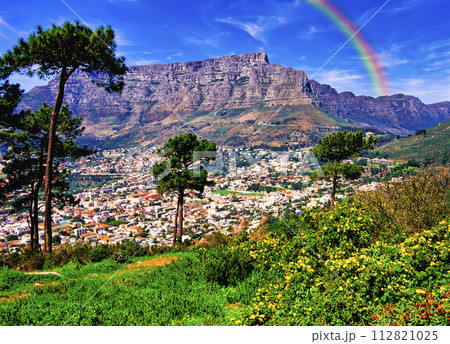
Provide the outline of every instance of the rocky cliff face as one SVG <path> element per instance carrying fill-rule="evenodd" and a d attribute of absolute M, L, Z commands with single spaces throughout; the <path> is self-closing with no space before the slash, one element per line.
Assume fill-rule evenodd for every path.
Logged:
<path fill-rule="evenodd" d="M 407 134 L 418 129 L 430 127 L 436 124 L 450 119 L 450 102 L 444 102 L 435 104 L 427 105 L 423 103 L 416 97 L 399 94 L 388 96 L 383 96 L 375 98 L 366 96 L 356 96 L 350 92 L 345 92 L 339 93 L 334 89 L 328 85 L 321 84 L 311 79 L 306 86 L 307 92 L 311 95 L 314 100 L 315 105 L 323 109 L 330 111 L 351 123 L 357 125 L 366 126 L 371 126 L 380 130 L 403 134 Z"/>
<path fill-rule="evenodd" d="M 108 93 L 91 82 L 92 78 L 101 78 L 101 75 L 89 75 L 74 73 L 66 86 L 65 101 L 76 115 L 84 117 L 85 137 L 112 146 L 165 141 L 168 137 L 190 130 L 218 142 L 236 144 L 247 142 L 281 144 L 286 142 L 303 143 L 313 141 L 329 132 L 350 124 L 366 126 L 402 133 L 424 127 L 428 123 L 435 124 L 449 116 L 449 103 L 424 105 L 417 98 L 400 95 L 389 97 L 356 97 L 350 92 L 338 93 L 330 87 L 308 80 L 305 73 L 291 68 L 270 64 L 265 52 L 216 58 L 203 61 L 131 67 L 125 78 L 125 87 L 121 95 Z M 44 100 L 52 105 L 56 96 L 57 80 L 53 80 L 48 86 L 36 87 L 26 94 L 19 108 L 38 109 Z M 327 115 L 327 110 L 339 116 L 334 119 Z"/>

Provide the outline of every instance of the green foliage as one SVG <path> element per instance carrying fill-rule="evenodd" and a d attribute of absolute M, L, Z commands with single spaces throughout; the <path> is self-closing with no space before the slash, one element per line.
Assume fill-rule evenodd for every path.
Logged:
<path fill-rule="evenodd" d="M 11 288 L 15 285 L 20 284 L 24 284 L 22 283 L 27 282 L 30 280 L 29 276 L 25 275 L 24 273 L 19 271 L 11 270 L 5 267 L 1 268 L 0 269 L 0 292 L 9 290 Z"/>
<path fill-rule="evenodd" d="M 7 279 L 12 280 L 4 294 L 30 292 L 30 297 L 6 302 L 0 306 L 0 325 L 49 325 L 70 320 L 69 325 L 310 325 L 318 326 L 421 325 L 450 326 L 450 280 L 448 268 L 450 264 L 450 217 L 443 218 L 413 234 L 397 235 L 394 240 L 380 228 L 371 207 L 358 200 L 352 200 L 343 205 L 338 204 L 333 209 L 306 209 L 300 214 L 288 214 L 283 218 L 271 218 L 265 227 L 249 235 L 245 230 L 238 237 L 228 240 L 217 234 L 210 249 L 188 247 L 190 253 L 173 253 L 180 259 L 163 267 L 122 269 L 123 264 L 114 260 L 114 252 L 122 251 L 131 258 L 136 248 L 132 242 L 125 242 L 121 245 L 91 247 L 87 245 L 65 250 L 71 261 L 58 271 L 63 277 L 51 284 L 35 287 L 29 285 L 37 279 L 14 271 Z M 415 182 L 416 188 L 428 193 L 430 202 L 434 202 L 439 178 L 430 183 Z M 438 207 L 424 208 L 420 212 L 440 213 Z M 86 295 L 95 295 L 93 301 L 85 304 Z M 141 249 L 137 255 L 152 253 L 149 249 Z M 94 264 L 88 262 L 108 257 Z M 12 257 L 17 260 L 26 253 Z"/>
<path fill-rule="evenodd" d="M 222 286 L 235 285 L 250 275 L 253 269 L 253 259 L 244 251 L 237 246 L 232 246 L 230 247 L 224 246 L 220 248 L 213 248 L 207 251 L 205 250 L 200 251 L 200 263 L 199 267 L 204 274 L 207 281 L 210 282 L 216 283 Z"/>
<path fill-rule="evenodd" d="M 3 304 L 0 310 L 0 325 L 47 325 L 62 324 L 87 326 L 102 325 L 133 325 L 150 326 L 173 325 L 211 325 L 227 323 L 226 312 L 223 306 L 226 300 L 218 288 L 204 281 L 197 267 L 198 261 L 185 257 L 162 268 L 121 270 L 110 279 L 119 268 L 118 264 L 110 261 L 84 266 L 71 265 L 60 271 L 64 276 L 74 276 L 70 279 L 62 279 L 58 283 L 34 288 L 30 297 Z M 92 301 L 86 304 L 86 295 L 96 295 Z M 59 307 L 50 307 L 56 302 Z"/>
<path fill-rule="evenodd" d="M 319 162 L 326 163 L 326 167 L 322 169 L 325 177 L 332 179 L 331 204 L 333 207 L 337 182 L 341 177 L 348 179 L 356 179 L 360 177 L 363 170 L 362 166 L 350 164 L 343 164 L 343 160 L 358 156 L 361 151 L 373 149 L 378 140 L 372 136 L 364 139 L 364 135 L 361 131 L 353 132 L 342 131 L 344 132 L 336 132 L 318 141 L 317 147 L 310 149 Z M 316 173 L 311 173 L 311 180 L 315 181 L 319 177 Z"/>
<path fill-rule="evenodd" d="M 449 236 L 449 222 L 445 221 L 418 236 L 411 237 L 400 243 L 393 243 L 389 241 L 374 241 L 373 235 L 376 228 L 367 213 L 358 203 L 326 210 L 313 209 L 294 219 L 285 219 L 278 224 L 297 234 L 290 238 L 279 231 L 270 234 L 261 240 L 252 240 L 241 243 L 239 249 L 245 249 L 255 261 L 255 267 L 263 277 L 255 288 L 250 304 L 246 305 L 241 315 L 233 320 L 233 324 L 260 325 L 370 325 L 379 314 L 378 325 L 386 325 L 392 323 L 379 309 L 389 303 L 401 319 L 403 310 L 410 309 L 409 319 L 416 317 L 414 322 L 402 320 L 405 325 L 425 325 L 430 323 L 426 318 L 417 318 L 411 310 L 416 309 L 416 302 L 422 302 L 420 288 L 430 290 L 440 302 L 442 317 L 437 312 L 432 323 L 436 325 L 449 325 L 450 303 L 442 295 L 449 291 L 447 266 L 450 253 Z"/>
<path fill-rule="evenodd" d="M 299 221 L 301 225 L 301 236 L 308 242 L 314 242 L 313 246 L 309 246 L 322 256 L 326 256 L 327 252 L 335 250 L 344 250 L 348 255 L 358 249 L 369 246 L 372 241 L 373 233 L 377 230 L 373 224 L 373 220 L 369 217 L 366 211 L 363 211 L 359 205 L 349 204 L 336 206 L 329 211 L 318 212 L 317 210 L 307 210 L 301 214 Z"/>
<path fill-rule="evenodd" d="M 364 134 L 360 131 L 352 133 L 353 132 L 342 131 L 344 132 L 336 132 L 318 141 L 318 143 L 316 147 L 311 150 L 318 160 L 324 162 L 341 162 L 341 161 L 355 156 L 360 152 L 364 150 L 372 149 L 377 140 L 377 139 L 372 136 L 368 138 L 364 138 Z"/>
<path fill-rule="evenodd" d="M 370 191 L 358 194 L 357 198 L 361 200 L 368 213 L 370 213 L 378 229 L 380 235 L 391 237 L 398 235 L 402 236 L 420 232 L 433 226 L 450 214 L 448 194 L 450 193 L 450 176 L 430 169 L 425 169 L 415 175 L 408 177 L 402 182 L 386 182 L 374 191 Z"/>
<path fill-rule="evenodd" d="M 256 184 L 251 184 L 251 185 L 247 187 L 247 191 L 261 191 L 269 193 L 275 191 L 276 191 L 280 188 L 272 186 L 263 186 L 258 183 L 254 183 Z"/>
<path fill-rule="evenodd" d="M 14 72 L 21 72 L 31 76 L 36 75 L 40 78 L 45 78 L 52 75 L 56 75 L 66 68 L 72 71 L 78 69 L 89 74 L 99 75 L 103 72 L 104 76 L 94 82 L 109 91 L 120 91 L 123 87 L 123 76 L 127 70 L 123 58 L 116 58 L 115 54 L 116 46 L 114 39 L 114 32 L 110 26 L 106 27 L 100 26 L 95 32 L 77 21 L 73 24 L 67 21 L 61 26 L 52 25 L 51 29 L 43 30 L 40 26 L 25 40 L 21 38 L 17 45 L 3 55 L 0 60 L 0 77 L 5 78 Z"/>
<path fill-rule="evenodd" d="M 109 221 L 103 223 L 105 224 L 108 224 L 112 226 L 118 227 L 122 224 L 126 224 L 126 222 L 121 220 L 113 220 Z"/>
<path fill-rule="evenodd" d="M 152 170 L 154 177 L 159 177 L 159 181 L 157 187 L 158 193 L 162 194 L 169 191 L 193 190 L 202 193 L 206 185 L 212 185 L 212 183 L 207 181 L 207 171 L 201 168 L 200 172 L 196 172 L 189 168 L 197 161 L 205 160 L 208 161 L 214 159 L 213 155 L 205 157 L 201 155 L 204 152 L 216 152 L 216 143 L 210 143 L 205 139 L 198 141 L 196 135 L 191 133 L 187 133 L 170 139 L 159 152 L 166 160 L 154 166 Z"/>
<path fill-rule="evenodd" d="M 6 241 L 13 241 L 18 240 L 18 236 L 16 235 L 9 235 L 6 237 Z"/>
<path fill-rule="evenodd" d="M 189 190 L 194 191 L 198 197 L 202 196 L 205 186 L 212 186 L 213 182 L 208 180 L 208 171 L 201 166 L 201 161 L 211 161 L 215 159 L 216 144 L 208 142 L 206 139 L 199 141 L 196 135 L 190 132 L 169 139 L 162 149 L 157 151 L 166 159 L 152 167 L 152 173 L 155 178 L 158 178 L 157 192 L 161 195 L 167 192 L 172 192 L 176 193 L 178 197 L 177 210 L 175 219 L 174 244 L 177 239 L 178 229 L 180 233 L 179 237 L 181 242 L 183 220 L 183 208 L 185 192 Z M 195 163 L 200 164 L 197 171 L 193 168 Z"/>
<path fill-rule="evenodd" d="M 30 76 L 36 75 L 41 78 L 58 75 L 58 89 L 54 107 L 51 111 L 48 133 L 48 146 L 45 167 L 45 215 L 44 219 L 45 243 L 44 251 L 48 253 L 52 251 L 52 231 L 51 227 L 52 199 L 52 191 L 54 184 L 60 181 L 58 177 L 53 178 L 52 173 L 54 169 L 53 162 L 53 154 L 57 154 L 58 147 L 55 143 L 55 134 L 58 128 L 58 121 L 64 97 L 65 86 L 70 77 L 75 71 L 84 72 L 91 76 L 94 83 L 110 92 L 114 91 L 121 92 L 124 86 L 123 77 L 127 70 L 123 58 L 116 58 L 115 53 L 114 31 L 108 25 L 106 29 L 102 26 L 94 31 L 76 21 L 74 25 L 68 21 L 61 26 L 52 25 L 50 29 L 44 30 L 39 26 L 25 41 L 22 37 L 14 48 L 6 52 L 0 59 L 0 80 L 6 79 L 15 72 L 24 73 Z M 11 121 L 12 134 L 21 127 Z M 59 188 L 55 187 L 53 192 L 57 198 L 61 196 Z M 39 172 L 44 169 L 44 162 L 41 158 L 39 165 Z M 63 180 L 63 190 L 68 188 L 67 183 Z M 35 224 L 32 228 L 33 233 L 38 232 Z M 36 208 L 33 217 L 33 222 L 36 223 Z M 37 204 L 37 196 L 34 196 L 33 202 Z M 39 180 L 37 190 L 42 186 Z M 33 234 L 31 244 L 35 241 Z M 61 173 L 67 175 L 67 170 Z"/>
<path fill-rule="evenodd" d="M 136 242 L 125 239 L 121 243 L 117 244 L 117 248 L 114 252 L 113 255 L 113 259 L 117 262 L 122 263 L 126 262 L 134 256 L 141 251 L 142 247 Z"/>
<path fill-rule="evenodd" d="M 61 244 L 61 237 L 58 235 L 54 236 L 52 238 L 52 243 L 55 244 Z"/>
<path fill-rule="evenodd" d="M 438 166 L 450 166 L 450 121 L 446 121 L 425 130 L 419 135 L 407 137 L 391 142 L 376 149 L 375 153 L 382 154 L 388 154 L 391 159 L 400 159 L 405 161 L 412 160 L 416 160 L 423 164 Z"/>

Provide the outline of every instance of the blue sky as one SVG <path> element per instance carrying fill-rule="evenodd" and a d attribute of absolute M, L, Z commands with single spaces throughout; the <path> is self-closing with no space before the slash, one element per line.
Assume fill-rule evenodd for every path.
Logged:
<path fill-rule="evenodd" d="M 302 0 L 259 1 L 247 0 L 228 1 L 216 0 L 48 0 L 33 1 L 15 0 L 2 3 L 0 10 L 0 53 L 4 53 L 17 43 L 19 37 L 27 37 L 39 25 L 47 28 L 52 23 L 61 24 L 65 21 L 79 20 L 94 28 L 100 25 L 111 25 L 117 33 L 118 54 L 125 57 L 128 65 L 137 65 L 191 61 L 235 54 L 266 51 L 272 64 L 276 63 L 305 71 L 309 77 L 332 86 L 339 91 L 351 91 L 358 95 L 375 95 L 369 77 L 357 51 L 349 43 L 327 63 L 323 69 L 318 69 L 346 42 L 347 37 L 325 16 L 315 8 Z M 402 93 L 416 96 L 426 103 L 450 100 L 450 0 L 390 0 L 382 10 L 363 28 L 362 33 L 380 57 L 390 85 L 391 94 Z M 330 0 L 351 20 L 361 27 L 387 0 Z M 44 82 L 19 75 L 14 79 L 26 89 Z"/>

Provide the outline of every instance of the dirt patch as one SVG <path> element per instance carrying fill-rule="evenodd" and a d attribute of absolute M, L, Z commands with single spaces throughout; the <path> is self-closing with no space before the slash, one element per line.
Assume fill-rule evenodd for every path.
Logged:
<path fill-rule="evenodd" d="M 4 302 L 15 301 L 15 300 L 29 297 L 32 294 L 28 293 L 24 293 L 26 294 L 16 295 L 11 295 L 7 297 L 1 298 L 0 299 L 0 303 Z"/>
<path fill-rule="evenodd" d="M 42 283 L 36 282 L 32 285 L 35 287 L 42 287 L 48 285 L 56 285 L 60 284 L 56 282 Z"/>
<path fill-rule="evenodd" d="M 124 267 L 125 269 L 136 268 L 161 266 L 165 266 L 173 261 L 178 259 L 178 257 L 174 256 L 170 256 L 168 257 L 164 257 L 156 258 L 146 261 L 141 261 L 131 264 L 129 264 Z"/>
<path fill-rule="evenodd" d="M 57 272 L 28 272 L 24 274 L 44 275 L 54 275 L 62 277 L 62 275 L 61 275 Z"/>
<path fill-rule="evenodd" d="M 237 303 L 229 303 L 225 306 L 228 308 L 234 310 L 238 310 L 243 309 L 243 306 L 241 304 Z"/>

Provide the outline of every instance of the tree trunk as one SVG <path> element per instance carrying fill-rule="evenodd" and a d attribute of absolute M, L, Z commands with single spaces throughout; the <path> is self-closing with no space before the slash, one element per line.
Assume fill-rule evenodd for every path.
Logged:
<path fill-rule="evenodd" d="M 66 73 L 66 67 L 63 66 L 60 76 L 59 85 L 55 105 L 51 114 L 49 134 L 47 154 L 45 176 L 45 202 L 44 200 L 45 208 L 44 226 L 45 240 L 45 245 L 44 252 L 48 253 L 52 252 L 52 198 L 51 189 L 53 160 L 54 146 L 54 142 L 56 134 L 58 116 L 61 108 L 64 96 L 64 88 L 67 80 Z"/>
<path fill-rule="evenodd" d="M 34 202 L 33 204 L 34 198 L 34 185 L 32 185 L 31 188 L 30 201 L 29 210 L 29 214 L 30 238 L 30 248 L 33 252 L 34 251 L 35 245 L 34 241 L 33 222 L 33 214 Z"/>
<path fill-rule="evenodd" d="M 35 191 L 33 202 L 33 216 L 31 219 L 31 229 L 32 237 L 34 234 L 34 245 L 35 251 L 40 251 L 39 239 L 38 216 L 39 206 L 38 208 L 39 196 L 39 189 L 41 188 L 42 182 L 42 180 L 37 186 Z"/>
<path fill-rule="evenodd" d="M 39 169 L 38 180 L 35 187 L 35 191 L 32 198 L 33 206 L 33 216 L 31 220 L 32 237 L 34 234 L 35 250 L 40 252 L 41 248 L 39 242 L 39 229 L 38 225 L 39 221 L 39 214 L 38 216 L 39 208 L 39 191 L 40 191 L 44 181 L 43 177 L 44 167 L 44 143 L 41 142 L 40 149 Z"/>
<path fill-rule="evenodd" d="M 335 196 L 336 190 L 337 178 L 337 174 L 335 174 L 333 175 L 332 184 L 332 190 L 330 204 L 330 208 L 333 208 L 335 204 Z"/>
<path fill-rule="evenodd" d="M 179 201 L 180 205 L 179 214 L 179 224 L 178 224 L 180 236 L 179 235 L 179 240 L 180 244 L 182 242 L 183 228 L 183 213 L 184 195 L 184 189 L 179 195 Z"/>
<path fill-rule="evenodd" d="M 174 232 L 174 236 L 173 245 L 177 244 L 176 243 L 178 227 L 178 217 L 180 205 L 180 199 L 178 196 L 177 202 L 177 206 L 176 213 L 174 221 L 174 227 L 175 225 Z"/>

